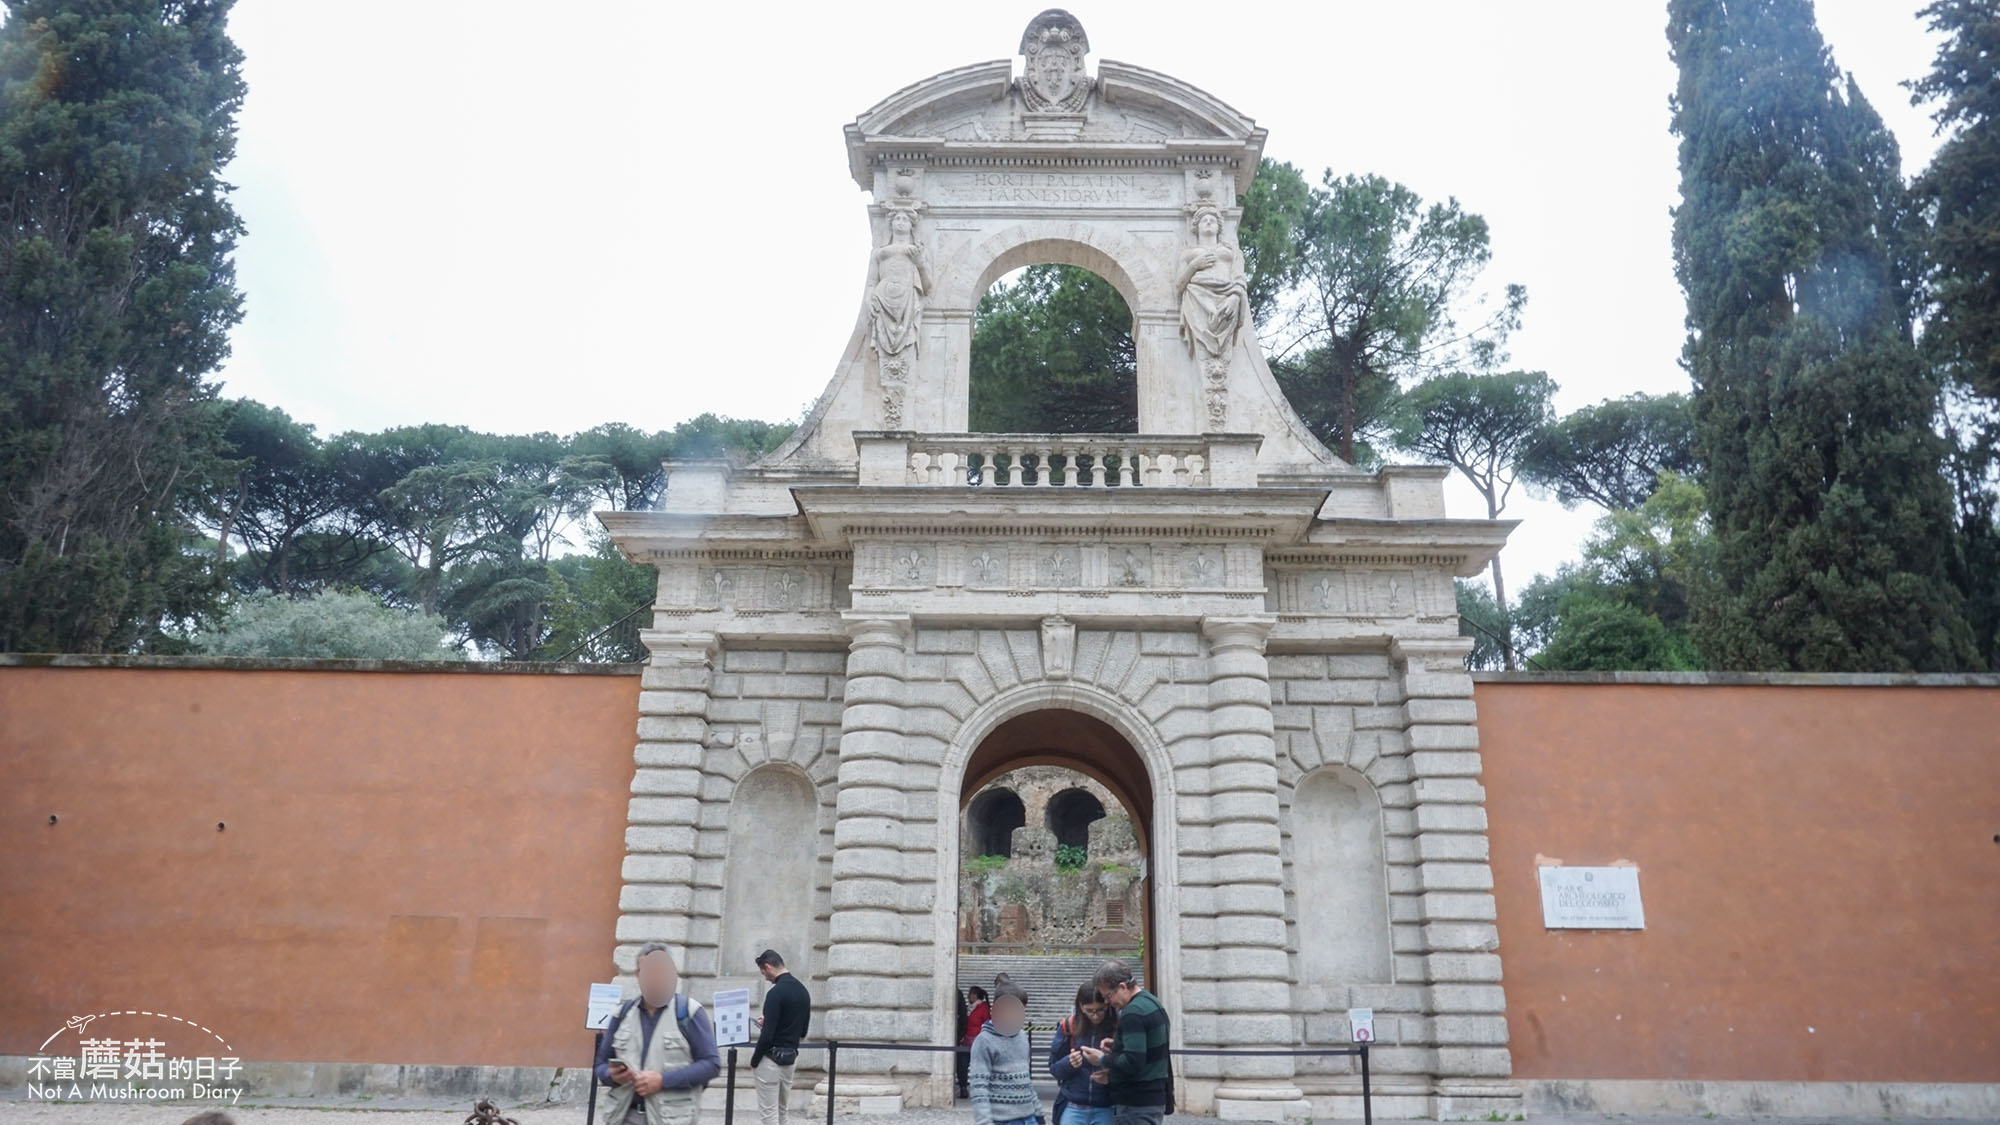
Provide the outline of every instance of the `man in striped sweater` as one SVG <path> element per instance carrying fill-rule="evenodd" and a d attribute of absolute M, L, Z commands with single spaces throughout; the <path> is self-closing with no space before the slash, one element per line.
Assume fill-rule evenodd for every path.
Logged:
<path fill-rule="evenodd" d="M 1173 1106 L 1169 1017 L 1157 996 L 1137 986 L 1130 969 L 1122 960 L 1107 960 L 1095 976 L 1095 985 L 1105 1000 L 1119 1010 L 1116 1036 L 1105 1039 L 1097 1050 L 1083 1049 L 1085 1059 L 1093 1064 L 1102 1063 L 1108 1075 L 1108 1094 L 1113 1107 L 1115 1125 L 1158 1125 Z"/>

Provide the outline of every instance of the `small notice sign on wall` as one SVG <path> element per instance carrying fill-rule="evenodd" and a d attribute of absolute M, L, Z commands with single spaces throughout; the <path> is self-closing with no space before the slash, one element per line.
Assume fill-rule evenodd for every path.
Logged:
<path fill-rule="evenodd" d="M 1638 868 L 1629 866 L 1602 867 L 1542 866 L 1538 868 L 1545 927 L 1551 929 L 1645 929 L 1644 915 L 1640 892 Z"/>

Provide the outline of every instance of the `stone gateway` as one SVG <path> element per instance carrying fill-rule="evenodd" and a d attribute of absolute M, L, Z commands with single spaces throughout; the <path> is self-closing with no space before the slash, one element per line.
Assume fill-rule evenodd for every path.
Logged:
<path fill-rule="evenodd" d="M 1022 73 L 1007 58 L 949 70 L 899 90 L 846 127 L 849 164 L 875 232 L 855 328 L 826 390 L 790 442 L 756 463 L 674 462 L 662 510 L 601 515 L 625 555 L 659 568 L 642 690 L 615 961 L 629 975 L 642 942 L 669 943 L 689 980 L 749 986 L 756 949 L 779 948 L 820 1002 L 816 1036 L 909 1044 L 952 1042 L 966 802 L 995 779 L 1024 766 L 1062 766 L 1088 775 L 1130 813 L 1144 871 L 1144 975 L 1168 1006 L 1177 1048 L 1334 1046 L 1349 1040 L 1348 1009 L 1374 1011 L 1377 1112 L 1387 1117 L 1515 1113 L 1472 692 L 1451 581 L 1484 568 L 1512 524 L 1444 518 L 1443 468 L 1353 469 L 1315 440 L 1277 388 L 1246 314 L 1236 225 L 1266 135 L 1247 116 L 1185 82 L 1129 64 L 1095 59 L 1075 18 L 1057 9 L 1036 16 L 1021 40 Z M 973 309 L 995 278 L 1036 262 L 1083 266 L 1116 287 L 1135 317 L 1137 433 L 967 433 Z M 1177 1062 L 1183 1107 L 1243 1119 L 1359 1114 L 1353 1060 L 1186 1058 Z M 950 1055 L 843 1050 L 838 1096 L 879 1107 L 947 1104 L 953 1091 Z"/>

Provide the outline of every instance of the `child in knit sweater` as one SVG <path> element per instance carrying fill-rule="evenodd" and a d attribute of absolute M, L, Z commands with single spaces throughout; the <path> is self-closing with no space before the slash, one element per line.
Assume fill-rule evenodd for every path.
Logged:
<path fill-rule="evenodd" d="M 971 1045 L 970 1086 L 976 1125 L 1033 1125 L 1043 1108 L 1034 1087 L 1028 1039 L 1023 1029 L 1026 1020 L 1027 994 L 1010 981 L 997 987 L 993 998 L 991 1020 Z"/>

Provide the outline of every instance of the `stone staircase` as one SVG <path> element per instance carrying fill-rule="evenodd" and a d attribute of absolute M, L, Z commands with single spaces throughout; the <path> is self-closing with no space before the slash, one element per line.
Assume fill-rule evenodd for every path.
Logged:
<path fill-rule="evenodd" d="M 1102 955 L 961 954 L 957 960 L 958 986 L 961 992 L 976 984 L 991 992 L 995 977 L 1004 971 L 1029 994 L 1029 1026 L 1050 1029 L 1071 1013 L 1078 987 L 1092 976 L 1106 958 Z M 1142 987 L 1145 973 L 1137 958 L 1128 958 Z M 1036 1035 L 1036 1043 L 1044 1045 L 1048 1041 L 1045 1033 Z"/>

